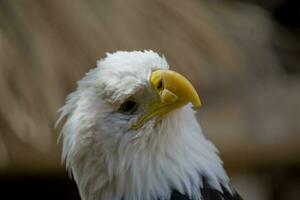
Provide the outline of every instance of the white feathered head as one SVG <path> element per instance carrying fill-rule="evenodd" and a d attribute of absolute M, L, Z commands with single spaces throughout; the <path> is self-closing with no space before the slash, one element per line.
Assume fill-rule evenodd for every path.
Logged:
<path fill-rule="evenodd" d="M 97 62 L 97 67 L 87 73 L 85 77 L 78 82 L 77 90 L 69 95 L 65 105 L 60 109 L 61 113 L 60 120 L 66 116 L 66 121 L 62 129 L 63 145 L 63 153 L 62 157 L 66 162 L 67 167 L 72 173 L 78 185 L 81 196 L 84 200 L 109 199 L 144 200 L 158 198 L 162 199 L 170 197 L 173 188 L 192 197 L 200 198 L 199 189 L 203 183 L 200 174 L 205 174 L 209 179 L 210 184 L 221 190 L 220 183 L 227 186 L 228 178 L 216 153 L 215 147 L 203 137 L 200 127 L 195 118 L 192 106 L 197 107 L 201 105 L 200 100 L 193 86 L 182 75 L 170 70 L 165 58 L 152 51 L 142 51 L 124 52 L 118 51 L 105 57 Z"/>

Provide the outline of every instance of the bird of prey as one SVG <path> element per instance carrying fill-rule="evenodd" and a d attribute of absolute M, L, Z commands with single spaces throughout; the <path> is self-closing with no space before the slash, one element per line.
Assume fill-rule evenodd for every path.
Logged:
<path fill-rule="evenodd" d="M 201 128 L 195 117 L 195 107 L 200 107 L 201 103 L 198 94 L 190 82 L 183 76 L 176 72 L 169 69 L 169 65 L 164 57 L 150 50 L 144 51 L 118 51 L 114 53 L 107 53 L 105 58 L 99 60 L 94 69 L 90 70 L 82 80 L 78 81 L 77 89 L 67 97 L 65 104 L 60 110 L 60 117 L 58 121 L 65 118 L 61 134 L 63 142 L 62 158 L 66 163 L 66 168 L 71 172 L 78 187 L 82 200 L 240 200 L 241 198 L 231 185 L 215 146 L 203 136 Z"/>

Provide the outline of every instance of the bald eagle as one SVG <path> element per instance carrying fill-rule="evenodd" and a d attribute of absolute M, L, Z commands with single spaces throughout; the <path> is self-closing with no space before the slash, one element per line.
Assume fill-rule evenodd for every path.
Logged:
<path fill-rule="evenodd" d="M 177 72 L 170 70 L 165 58 L 154 52 L 150 51 L 118 51 L 112 54 L 108 53 L 105 58 L 99 60 L 96 67 L 87 73 L 85 77 L 78 82 L 77 89 L 67 97 L 65 104 L 60 110 L 60 116 L 58 123 L 61 119 L 66 118 L 61 133 L 63 143 L 62 158 L 78 186 L 82 200 L 219 200 L 240 200 L 241 198 L 231 185 L 215 146 L 203 136 L 200 126 L 196 119 L 194 108 L 201 105 L 197 92 L 189 81 Z"/>

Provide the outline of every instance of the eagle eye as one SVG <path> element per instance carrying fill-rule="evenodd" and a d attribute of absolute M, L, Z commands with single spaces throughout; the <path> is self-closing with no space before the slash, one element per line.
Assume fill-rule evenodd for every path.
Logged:
<path fill-rule="evenodd" d="M 122 103 L 119 109 L 121 112 L 125 113 L 130 114 L 136 110 L 137 108 L 137 102 L 136 102 L 133 100 L 127 100 L 123 103 Z"/>

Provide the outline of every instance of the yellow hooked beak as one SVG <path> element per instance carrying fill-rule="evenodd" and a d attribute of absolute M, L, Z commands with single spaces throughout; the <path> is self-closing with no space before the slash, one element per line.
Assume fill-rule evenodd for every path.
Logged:
<path fill-rule="evenodd" d="M 201 103 L 200 99 L 195 89 L 189 81 L 184 77 L 180 74 L 174 71 L 170 70 L 157 70 L 152 72 L 150 79 L 150 83 L 152 88 L 158 97 L 152 102 L 148 104 L 144 115 L 142 115 L 132 127 L 133 129 L 137 129 L 141 127 L 144 123 L 154 117 L 158 120 L 168 113 L 185 105 L 191 103 L 196 107 L 200 107 Z"/>

